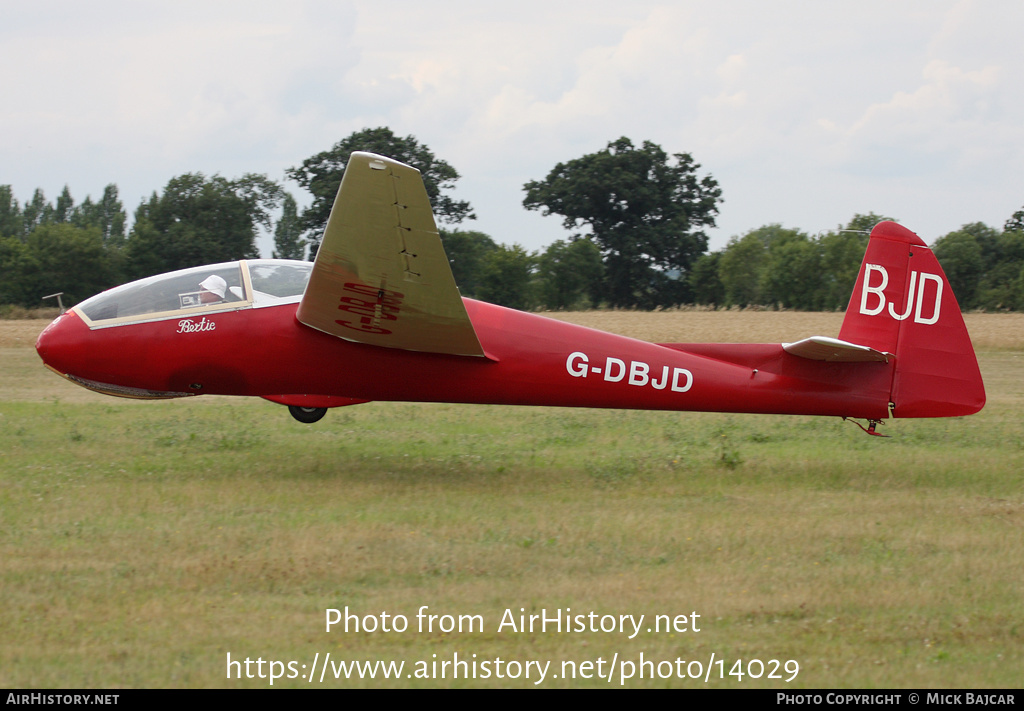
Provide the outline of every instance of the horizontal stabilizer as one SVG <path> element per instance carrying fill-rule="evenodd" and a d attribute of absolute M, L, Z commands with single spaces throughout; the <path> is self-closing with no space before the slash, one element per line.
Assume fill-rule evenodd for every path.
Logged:
<path fill-rule="evenodd" d="M 782 347 L 786 352 L 806 359 L 833 362 L 888 362 L 892 354 L 882 352 L 872 348 L 828 337 L 814 336 L 794 343 L 783 343 Z"/>

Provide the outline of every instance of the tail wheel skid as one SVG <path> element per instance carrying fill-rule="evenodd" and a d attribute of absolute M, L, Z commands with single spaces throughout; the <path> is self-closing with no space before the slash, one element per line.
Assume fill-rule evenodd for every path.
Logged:
<path fill-rule="evenodd" d="M 843 417 L 843 421 L 849 421 L 856 425 L 868 435 L 880 437 L 889 438 L 890 436 L 876 431 L 877 425 L 885 423 L 881 420 L 868 420 L 868 426 L 866 427 L 856 420 L 851 418 Z"/>

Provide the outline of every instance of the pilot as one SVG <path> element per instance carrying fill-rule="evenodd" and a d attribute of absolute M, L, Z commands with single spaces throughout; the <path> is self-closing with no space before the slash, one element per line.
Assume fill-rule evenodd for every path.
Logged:
<path fill-rule="evenodd" d="M 200 290 L 199 295 L 200 303 L 205 304 L 209 304 L 221 302 L 225 299 L 227 284 L 223 278 L 215 274 L 209 276 L 199 284 Z"/>

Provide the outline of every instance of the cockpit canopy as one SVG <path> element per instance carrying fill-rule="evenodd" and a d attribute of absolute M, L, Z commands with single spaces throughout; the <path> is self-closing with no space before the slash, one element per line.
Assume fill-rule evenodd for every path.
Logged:
<path fill-rule="evenodd" d="M 233 310 L 244 308 L 258 308 L 300 301 L 312 269 L 312 262 L 285 260 L 243 260 L 170 272 L 129 283 L 109 290 L 84 301 L 75 308 L 93 328 Z"/>

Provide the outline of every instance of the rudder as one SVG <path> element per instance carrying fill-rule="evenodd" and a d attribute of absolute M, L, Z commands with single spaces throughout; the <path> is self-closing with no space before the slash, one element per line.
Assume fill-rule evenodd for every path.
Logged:
<path fill-rule="evenodd" d="M 939 417 L 968 415 L 979 411 L 985 404 L 984 387 L 974 350 L 959 307 L 945 275 L 933 253 L 918 235 L 893 222 L 881 222 L 872 230 L 867 249 L 839 336 L 843 340 L 895 355 L 896 360 L 890 396 L 893 417 Z"/>

